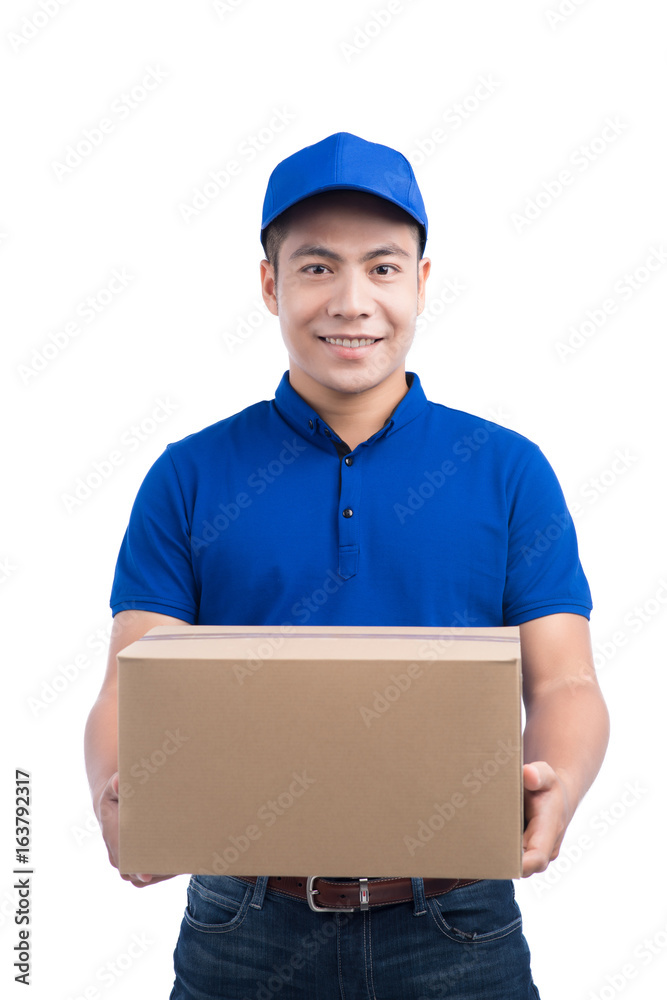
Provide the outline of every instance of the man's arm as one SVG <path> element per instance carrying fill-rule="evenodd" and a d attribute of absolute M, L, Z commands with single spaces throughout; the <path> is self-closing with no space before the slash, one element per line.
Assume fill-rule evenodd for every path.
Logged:
<path fill-rule="evenodd" d="M 84 737 L 86 765 L 95 813 L 99 821 L 112 865 L 118 868 L 118 752 L 117 729 L 118 725 L 117 706 L 117 654 L 155 626 L 168 624 L 185 625 L 190 624 L 180 619 L 147 611 L 123 611 L 114 616 L 107 668 L 101 690 L 88 718 Z M 137 886 L 162 880 L 159 876 L 121 875 Z"/>
<path fill-rule="evenodd" d="M 526 711 L 526 724 L 524 732 L 524 793 L 526 827 L 523 839 L 523 877 L 542 871 L 557 857 L 564 834 L 578 805 L 600 769 L 609 738 L 609 715 L 595 674 L 588 622 L 582 615 L 559 613 L 535 619 L 520 625 L 524 700 Z"/>

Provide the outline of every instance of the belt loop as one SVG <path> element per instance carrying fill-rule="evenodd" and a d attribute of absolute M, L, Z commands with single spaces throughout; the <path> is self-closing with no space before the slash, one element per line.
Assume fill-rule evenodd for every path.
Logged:
<path fill-rule="evenodd" d="M 413 915 L 418 916 L 423 915 L 427 912 L 423 878 L 419 877 L 412 877 L 411 879 L 414 902 L 414 910 Z"/>
<path fill-rule="evenodd" d="M 256 880 L 255 887 L 252 899 L 249 905 L 257 909 L 261 909 L 264 899 L 269 876 L 259 876 Z"/>

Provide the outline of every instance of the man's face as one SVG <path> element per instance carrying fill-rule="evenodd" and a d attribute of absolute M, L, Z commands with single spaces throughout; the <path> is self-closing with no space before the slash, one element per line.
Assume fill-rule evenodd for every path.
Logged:
<path fill-rule="evenodd" d="M 271 265 L 262 261 L 262 282 L 264 299 L 269 309 L 279 317 L 282 335 L 290 358 L 290 378 L 295 386 L 316 391 L 319 386 L 345 394 L 363 392 L 382 383 L 394 373 L 404 372 L 404 361 L 413 340 L 417 316 L 423 310 L 425 285 L 431 262 L 419 259 L 414 230 L 406 221 L 403 213 L 385 200 L 359 192 L 341 191 L 310 198 L 289 211 L 287 235 L 279 251 L 277 285 Z"/>

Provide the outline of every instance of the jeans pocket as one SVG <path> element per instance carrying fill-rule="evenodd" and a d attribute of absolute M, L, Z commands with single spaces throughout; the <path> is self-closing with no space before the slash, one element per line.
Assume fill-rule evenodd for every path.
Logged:
<path fill-rule="evenodd" d="M 185 920 L 194 929 L 206 933 L 223 933 L 236 929 L 243 921 L 247 913 L 254 887 L 232 877 L 218 876 L 199 876 L 193 875 L 187 888 L 187 907 L 185 911 Z"/>
<path fill-rule="evenodd" d="M 521 914 L 515 899 L 514 886 L 510 880 L 484 880 L 429 899 L 429 908 L 439 930 L 451 940 L 463 943 L 485 943 L 501 939 L 522 928 Z"/>

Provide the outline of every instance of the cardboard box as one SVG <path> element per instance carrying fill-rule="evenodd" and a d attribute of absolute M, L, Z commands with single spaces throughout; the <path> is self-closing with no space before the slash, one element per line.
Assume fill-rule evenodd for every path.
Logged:
<path fill-rule="evenodd" d="M 523 815 L 519 628 L 163 626 L 155 629 L 119 653 L 120 871 L 133 872 L 352 877 L 408 876 L 510 879 L 521 875 Z"/>

